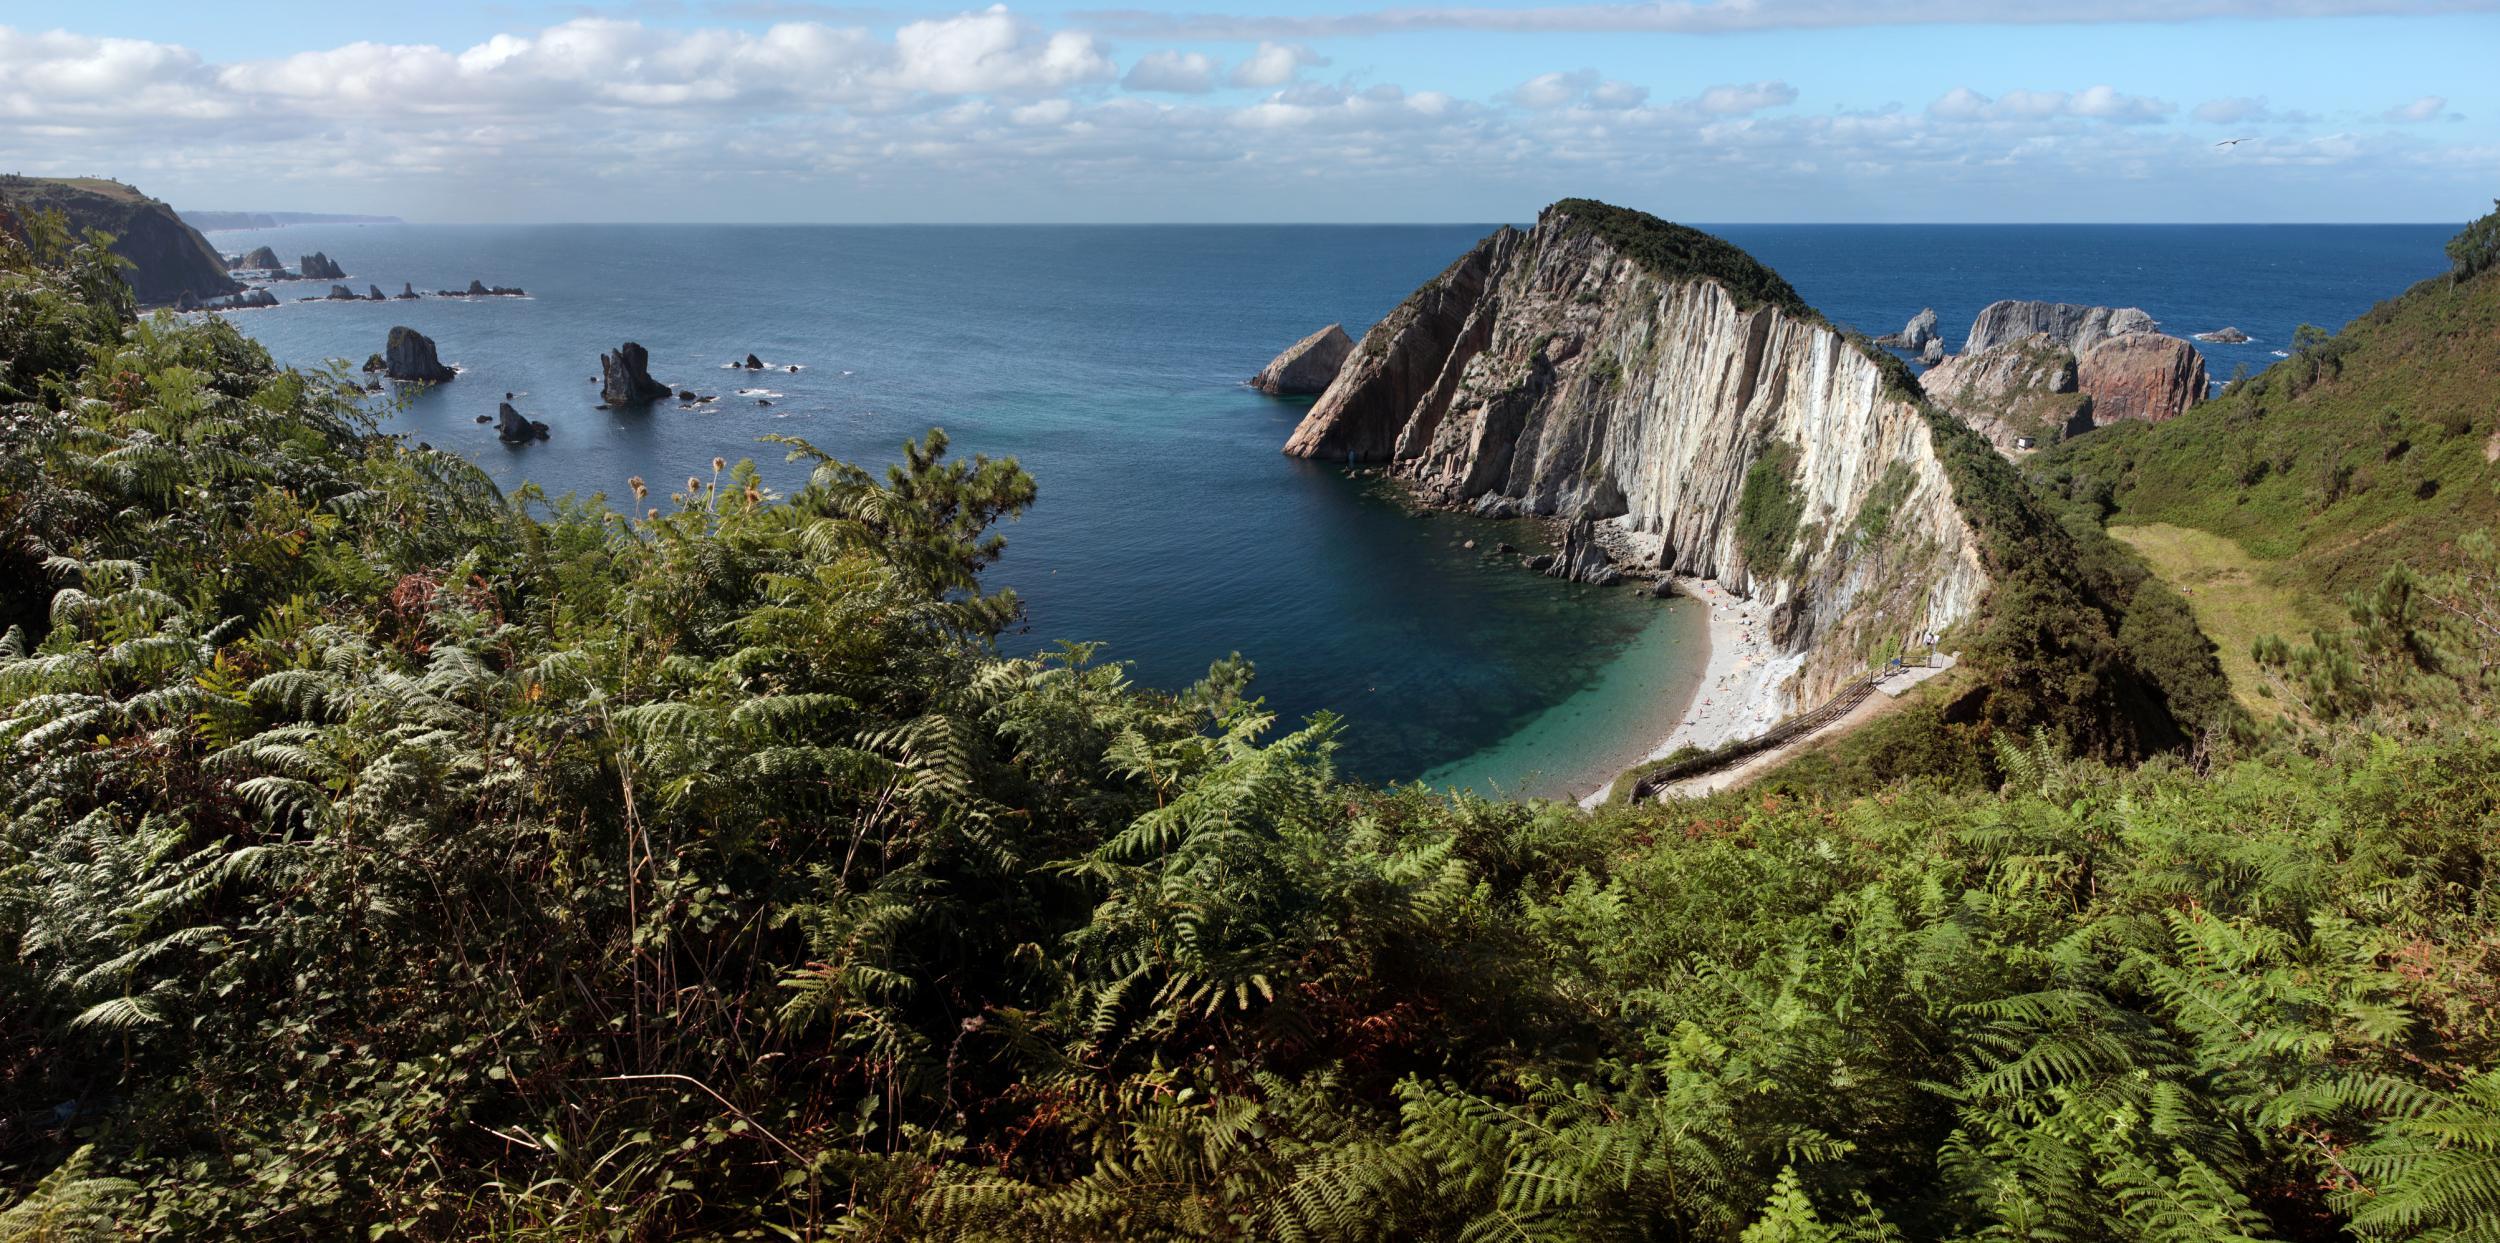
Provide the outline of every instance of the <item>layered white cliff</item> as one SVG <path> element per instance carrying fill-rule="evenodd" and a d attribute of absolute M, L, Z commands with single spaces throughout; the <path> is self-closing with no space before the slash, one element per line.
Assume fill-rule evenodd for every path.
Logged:
<path fill-rule="evenodd" d="M 1286 451 L 1321 459 L 1388 462 L 1429 501 L 1488 512 L 1597 517 L 1653 538 L 1657 572 L 1712 579 L 1769 607 L 1771 639 L 1799 667 L 1775 706 L 1783 712 L 1817 702 L 1895 641 L 1905 646 L 1972 613 L 1987 585 L 1974 536 L 1957 508 L 1924 411 L 1872 352 L 1806 310 L 1784 283 L 1722 242 L 1633 213 L 1575 201 L 1550 208 L 1533 230 L 1497 232 L 1374 327 L 1295 433 Z M 1739 522 L 1751 473 L 1759 512 L 1794 520 Z"/>

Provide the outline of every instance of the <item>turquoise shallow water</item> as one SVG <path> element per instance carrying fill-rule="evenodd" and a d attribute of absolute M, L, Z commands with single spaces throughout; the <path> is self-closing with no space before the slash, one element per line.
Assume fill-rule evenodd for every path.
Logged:
<path fill-rule="evenodd" d="M 1676 716 L 1704 655 L 1695 606 L 1539 580 L 1481 555 L 1492 541 L 1532 542 L 1520 525 L 1408 513 L 1372 481 L 1278 453 L 1304 405 L 1254 394 L 1240 383 L 1280 347 L 1333 320 L 1358 333 L 1488 230 L 1466 225 L 1389 227 L 312 226 L 211 236 L 228 252 L 268 243 L 289 258 L 320 248 L 346 266 L 352 287 L 523 285 L 529 299 L 295 304 L 234 317 L 286 363 L 362 360 L 400 323 L 430 334 L 462 378 L 413 398 L 391 426 L 476 459 L 507 488 L 532 479 L 553 492 L 620 494 L 636 474 L 661 491 L 718 457 L 754 456 L 782 489 L 802 477 L 758 436 L 790 433 L 867 464 L 891 461 L 902 439 L 944 425 L 960 453 L 1014 454 L 1039 479 L 1041 502 L 1014 525 L 996 580 L 1025 596 L 1030 624 L 1006 643 L 1020 652 L 1063 639 L 1099 640 L 1144 683 L 1177 687 L 1234 650 L 1258 663 L 1257 690 L 1289 723 L 1326 708 L 1346 718 L 1341 765 L 1354 776 L 1557 793 L 1587 786 L 1612 761 L 1637 759 Z M 2183 333 L 2234 322 L 2259 338 L 2240 352 L 2256 364 L 2303 319 L 2333 325 L 2440 266 L 2441 226 L 2328 230 L 1841 227 L 1728 227 L 1838 321 L 1878 332 L 1933 304 L 1955 342 L 1980 304 L 2002 295 L 2140 303 Z M 627 339 L 647 346 L 658 378 L 722 398 L 701 410 L 598 411 L 596 355 Z M 550 442 L 510 449 L 474 420 L 510 391 L 524 414 L 551 424 Z M 723 367 L 752 351 L 778 368 L 758 375 Z M 282 297 L 327 291 L 323 282 L 277 287 Z"/>

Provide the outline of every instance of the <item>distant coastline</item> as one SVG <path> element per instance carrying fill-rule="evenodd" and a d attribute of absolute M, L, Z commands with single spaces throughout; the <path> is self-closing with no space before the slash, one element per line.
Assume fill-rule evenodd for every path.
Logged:
<path fill-rule="evenodd" d="M 178 211 L 181 220 L 202 232 L 244 231 L 310 224 L 399 224 L 405 222 L 397 216 L 293 212 L 206 211 Z"/>

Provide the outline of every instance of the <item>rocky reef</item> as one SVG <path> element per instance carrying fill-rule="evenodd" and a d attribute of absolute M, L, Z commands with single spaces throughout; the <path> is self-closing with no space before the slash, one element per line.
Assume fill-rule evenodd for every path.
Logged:
<path fill-rule="evenodd" d="M 301 257 L 298 270 L 301 278 L 308 280 L 344 280 L 348 274 L 323 252 L 318 252 Z"/>
<path fill-rule="evenodd" d="M 1290 438 L 1287 453 L 1329 461 L 1383 463 L 1427 502 L 1497 515 L 1552 515 L 1572 522 L 1559 572 L 1586 580 L 1597 568 L 1580 548 L 1603 530 L 1625 551 L 1621 570 L 1709 578 L 1769 605 L 1769 637 L 1795 670 L 1774 709 L 1816 701 L 1852 676 L 1881 641 L 1943 628 L 1973 611 L 1987 583 L 1972 532 L 1957 508 L 1926 412 L 1899 363 L 1838 332 L 1771 271 L 1719 238 L 1586 199 L 1549 206 L 1532 230 L 1499 229 L 1375 324 Z"/>
<path fill-rule="evenodd" d="M 2227 326 L 2216 330 L 2195 334 L 2195 340 L 2220 344 L 2246 344 L 2251 338 L 2244 332 L 2234 327 Z"/>
<path fill-rule="evenodd" d="M 1332 323 L 1294 343 L 1268 363 L 1249 383 L 1254 389 L 1277 396 L 1315 396 L 1325 391 L 1353 350 L 1353 343 L 1340 324 Z"/>
<path fill-rule="evenodd" d="M 456 372 L 439 361 L 435 343 L 428 337 L 407 326 L 395 326 L 390 330 L 383 359 L 385 374 L 392 380 L 427 384 L 447 382 L 455 378 Z"/>
<path fill-rule="evenodd" d="M 228 275 L 220 253 L 166 204 L 120 182 L 97 178 L 50 179 L 0 175 L 0 200 L 18 217 L 45 211 L 59 211 L 75 235 L 94 228 L 112 235 L 111 252 L 132 264 L 123 274 L 141 306 L 174 306 L 187 294 L 200 306 L 242 292 L 245 286 Z"/>
<path fill-rule="evenodd" d="M 602 379 L 601 398 L 609 406 L 638 405 L 667 399 L 673 394 L 669 386 L 656 381 L 649 375 L 647 351 L 637 343 L 625 342 L 617 350 L 600 355 Z"/>
<path fill-rule="evenodd" d="M 2118 308 L 2018 300 L 2002 300 L 1985 307 L 1976 318 L 1962 350 L 1969 354 L 2038 334 L 2047 334 L 2065 349 L 2080 355 L 2105 339 L 2126 334 L 2156 332 L 2158 324 L 2147 312 L 2135 307 Z"/>
<path fill-rule="evenodd" d="M 437 296 L 452 297 L 525 296 L 525 291 L 519 287 L 487 286 L 481 281 L 473 278 L 465 290 L 439 290 Z"/>

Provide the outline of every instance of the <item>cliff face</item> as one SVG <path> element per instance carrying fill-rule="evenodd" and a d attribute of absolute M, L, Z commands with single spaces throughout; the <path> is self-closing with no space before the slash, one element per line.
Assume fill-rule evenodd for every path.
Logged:
<path fill-rule="evenodd" d="M 1292 437 L 1286 452 L 1326 460 L 1388 462 L 1430 501 L 1488 512 L 1612 518 L 1663 572 L 1712 578 L 1772 605 L 1772 637 L 1801 667 L 1783 706 L 1810 704 L 1860 669 L 1886 639 L 1906 640 L 1969 615 L 1986 585 L 1974 538 L 1957 509 L 1923 411 L 1872 352 L 1824 323 L 1777 277 L 1718 239 L 1605 205 L 1573 200 L 1550 207 L 1532 231 L 1497 231 L 1373 328 Z"/>
<path fill-rule="evenodd" d="M 37 211 L 61 211 L 76 234 L 95 228 L 114 235 L 110 250 L 135 265 L 123 273 L 142 305 L 174 304 L 186 293 L 203 302 L 242 291 L 243 286 L 228 276 L 220 256 L 195 229 L 182 221 L 169 206 L 121 183 L 96 179 L 47 179 L 0 176 L 0 199 L 21 214 Z"/>

